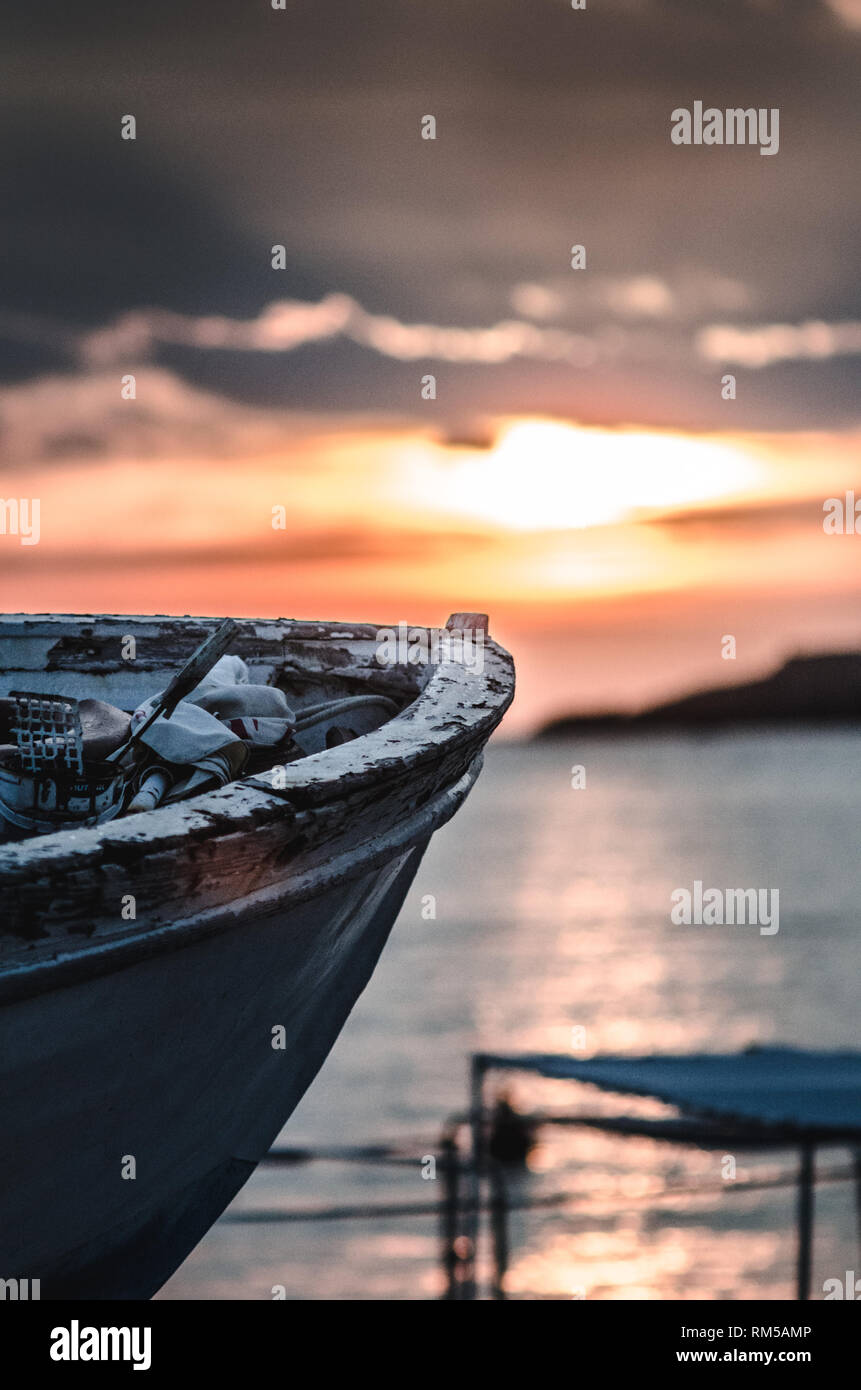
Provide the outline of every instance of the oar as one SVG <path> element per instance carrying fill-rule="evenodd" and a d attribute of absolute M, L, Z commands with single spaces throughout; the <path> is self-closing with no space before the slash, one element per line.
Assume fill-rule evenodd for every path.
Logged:
<path fill-rule="evenodd" d="M 107 761 L 118 761 L 141 737 L 158 717 L 169 719 L 180 701 L 192 691 L 226 651 L 239 629 L 239 625 L 234 619 L 225 619 L 219 626 L 196 650 L 159 697 L 150 715 L 143 724 L 137 727 L 122 746 L 109 755 Z"/>

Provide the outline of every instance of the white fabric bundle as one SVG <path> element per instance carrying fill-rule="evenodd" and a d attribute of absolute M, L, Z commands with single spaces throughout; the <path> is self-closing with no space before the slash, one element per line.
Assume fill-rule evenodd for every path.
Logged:
<path fill-rule="evenodd" d="M 167 763 L 195 764 L 233 743 L 266 747 L 277 745 L 287 736 L 295 722 L 294 714 L 282 692 L 274 687 L 249 685 L 247 665 L 238 656 L 224 655 L 187 698 L 179 703 L 170 718 L 158 718 L 141 737 L 141 741 Z M 149 715 L 158 696 L 154 696 L 135 711 L 131 728 L 137 728 Z"/>

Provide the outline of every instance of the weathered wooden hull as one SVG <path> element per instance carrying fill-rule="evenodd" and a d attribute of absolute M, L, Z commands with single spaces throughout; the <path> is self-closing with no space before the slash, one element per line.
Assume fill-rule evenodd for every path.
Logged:
<path fill-rule="evenodd" d="M 292 766 L 290 787 L 277 795 L 259 778 L 189 802 L 179 810 L 132 816 L 95 830 L 54 835 L 0 852 L 0 1278 L 40 1279 L 42 1298 L 147 1298 L 166 1281 L 246 1181 L 321 1066 L 373 969 L 432 833 L 455 813 L 479 773 L 483 745 L 512 695 L 502 680 L 496 706 L 479 694 L 460 700 L 443 736 L 427 737 L 441 711 L 416 703 L 405 713 L 409 736 L 396 739 L 388 728 Z M 125 920 L 122 903 L 133 898 L 135 919 Z"/>
<path fill-rule="evenodd" d="M 422 853 L 419 845 L 385 867 L 284 914 L 276 902 L 248 908 L 220 933 L 88 981 L 8 1006 L 3 1012 L 1 1077 L 5 1131 L 16 1143 L 4 1162 L 1 1268 L 41 1278 L 42 1297 L 147 1298 L 162 1285 L 233 1197 L 267 1149 L 321 1065 L 375 964 Z M 273 1048 L 273 1028 L 284 1027 L 284 1048 Z M 122 1178 L 132 1157 L 136 1176 Z"/>

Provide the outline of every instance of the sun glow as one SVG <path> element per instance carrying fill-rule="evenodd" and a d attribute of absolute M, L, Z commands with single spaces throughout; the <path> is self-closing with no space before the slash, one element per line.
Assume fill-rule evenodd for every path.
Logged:
<path fill-rule="evenodd" d="M 669 433 L 583 428 L 552 421 L 518 420 L 504 426 L 491 450 L 459 450 L 446 467 L 444 503 L 452 511 L 514 530 L 578 529 L 620 522 L 632 517 L 721 500 L 753 491 L 762 483 L 762 467 L 758 460 L 733 444 Z"/>

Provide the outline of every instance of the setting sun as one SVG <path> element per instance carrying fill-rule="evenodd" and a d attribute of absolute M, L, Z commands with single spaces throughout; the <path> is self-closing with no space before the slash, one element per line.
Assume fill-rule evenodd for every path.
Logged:
<path fill-rule="evenodd" d="M 516 530 L 578 529 L 620 522 L 635 515 L 725 499 L 752 491 L 762 484 L 763 470 L 759 462 L 736 445 L 664 432 L 584 428 L 555 421 L 527 419 L 505 423 L 491 449 L 458 450 L 454 461 L 446 464 L 445 506 L 458 514 Z M 410 487 L 420 493 L 434 492 L 436 500 L 443 491 L 419 470 L 411 476 Z M 431 505 L 435 499 L 427 494 L 419 499 Z"/>

